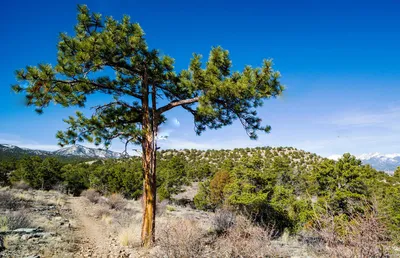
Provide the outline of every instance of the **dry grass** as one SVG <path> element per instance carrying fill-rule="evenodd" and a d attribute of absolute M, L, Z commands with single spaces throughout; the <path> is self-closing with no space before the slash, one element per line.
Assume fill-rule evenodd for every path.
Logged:
<path fill-rule="evenodd" d="M 234 212 L 225 209 L 221 209 L 216 211 L 214 216 L 212 220 L 212 224 L 213 228 L 218 235 L 224 234 L 225 233 L 234 225 L 236 220 L 236 216 Z"/>
<path fill-rule="evenodd" d="M 114 220 L 112 216 L 110 215 L 103 214 L 101 218 L 101 220 L 105 222 L 105 223 L 109 225 L 113 223 Z"/>
<path fill-rule="evenodd" d="M 224 233 L 217 234 L 216 229 L 206 231 L 203 226 L 194 220 L 184 219 L 175 220 L 168 218 L 159 220 L 158 227 L 156 231 L 157 236 L 156 240 L 157 250 L 155 257 L 165 257 L 169 258 L 182 257 L 225 257 L 252 257 L 256 258 L 261 257 L 288 257 L 288 254 L 274 248 L 271 244 L 271 240 L 276 231 L 258 227 L 245 218 L 241 216 L 236 217 L 234 221 L 224 221 L 228 217 L 221 212 L 216 215 L 218 223 L 222 220 L 222 224 L 217 225 L 224 228 Z M 229 220 L 234 215 L 229 214 Z"/>
<path fill-rule="evenodd" d="M 234 225 L 228 228 L 222 236 L 216 239 L 215 248 L 215 257 L 285 257 L 286 255 L 279 251 L 271 245 L 271 240 L 275 233 L 274 229 L 266 229 L 255 225 L 243 216 L 237 216 Z"/>
<path fill-rule="evenodd" d="M 0 228 L 4 230 L 14 230 L 20 228 L 26 228 L 31 226 L 31 222 L 29 218 L 27 217 L 26 212 L 22 211 L 18 211 L 14 212 L 8 213 L 3 216 L 0 217 Z"/>
<path fill-rule="evenodd" d="M 30 190 L 31 188 L 28 184 L 23 181 L 19 181 L 17 182 L 16 182 L 11 186 L 15 189 L 22 190 L 27 191 L 25 190 Z"/>
<path fill-rule="evenodd" d="M 21 203 L 19 199 L 14 196 L 14 195 L 7 191 L 0 191 L 0 209 L 7 210 L 16 210 L 20 208 L 21 207 Z"/>
<path fill-rule="evenodd" d="M 166 208 L 167 211 L 172 212 L 176 211 L 177 209 L 173 206 L 167 205 Z"/>
<path fill-rule="evenodd" d="M 157 245 L 160 247 L 156 255 L 158 257 L 204 257 L 205 246 L 203 239 L 206 233 L 206 232 L 199 227 L 195 221 L 189 220 L 176 220 L 170 221 L 159 226 L 157 232 Z"/>
<path fill-rule="evenodd" d="M 56 199 L 55 205 L 56 205 L 60 207 L 64 207 L 66 205 L 67 201 L 65 197 L 60 197 Z"/>
<path fill-rule="evenodd" d="M 122 228 L 122 229 L 119 233 L 118 237 L 119 241 L 122 246 L 133 247 L 139 247 L 141 243 L 140 234 L 141 236 L 141 229 L 140 224 L 135 223 L 126 228 Z"/>
<path fill-rule="evenodd" d="M 16 202 L 16 206 L 7 204 L 5 206 L 12 209 L 0 208 L 0 227 L 4 229 L 11 230 L 21 228 L 39 227 L 45 231 L 46 235 L 42 237 L 30 237 L 28 241 L 22 241 L 20 235 L 16 234 L 9 235 L 3 240 L 6 248 L 0 255 L 6 257 L 27 257 L 33 254 L 37 254 L 41 257 L 73 257 L 77 250 L 79 244 L 79 240 L 70 226 L 72 222 L 70 219 L 73 215 L 70 209 L 66 207 L 68 197 L 56 191 L 43 191 L 31 190 L 27 191 L 13 188 L 7 189 L 0 189 L 0 195 L 6 200 Z"/>
<path fill-rule="evenodd" d="M 94 212 L 94 216 L 97 218 L 102 218 L 104 216 L 111 216 L 111 212 L 108 206 L 103 206 L 96 208 Z"/>
<path fill-rule="evenodd" d="M 94 203 L 98 203 L 101 196 L 100 195 L 95 189 L 89 189 L 84 191 L 81 193 L 81 197 L 82 196 L 86 198 L 91 202 Z"/>
<path fill-rule="evenodd" d="M 314 226 L 313 231 L 325 244 L 324 248 L 319 252 L 328 257 L 341 257 L 345 258 L 356 257 L 390 257 L 391 247 L 390 242 L 388 238 L 389 234 L 386 228 L 374 210 L 362 216 L 355 216 L 348 222 L 339 221 L 333 216 L 328 213 L 317 218 Z"/>
<path fill-rule="evenodd" d="M 123 210 L 126 206 L 127 205 L 127 201 L 121 194 L 115 193 L 108 197 L 107 202 L 107 203 L 111 209 L 119 210 Z"/>
<path fill-rule="evenodd" d="M 168 200 L 164 200 L 162 201 L 157 203 L 156 206 L 156 215 L 158 216 L 160 216 L 164 215 L 167 209 L 169 201 Z"/>

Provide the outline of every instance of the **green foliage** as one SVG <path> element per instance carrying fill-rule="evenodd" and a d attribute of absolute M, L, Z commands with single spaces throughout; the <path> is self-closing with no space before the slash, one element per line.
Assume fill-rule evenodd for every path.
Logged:
<path fill-rule="evenodd" d="M 89 187 L 89 185 L 90 165 L 86 164 L 76 164 L 78 165 L 66 164 L 61 170 L 62 175 L 64 184 L 68 193 L 71 193 L 76 196 L 80 195 L 81 192 Z"/>
<path fill-rule="evenodd" d="M 330 161 L 324 161 L 321 165 L 321 170 L 317 167 L 314 173 L 318 187 L 316 193 L 323 194 L 327 199 L 329 206 L 332 207 L 337 214 L 343 214 L 350 215 L 357 211 L 362 210 L 362 206 L 366 199 L 370 199 L 370 191 L 365 183 L 366 175 L 368 175 L 370 171 L 370 166 L 361 166 L 361 161 L 347 153 L 343 155 L 343 157 L 336 162 Z"/>
<path fill-rule="evenodd" d="M 199 181 L 204 179 L 212 175 L 212 169 L 209 163 L 204 163 L 202 164 L 201 164 L 190 166 L 187 169 L 188 177 L 192 179 L 193 180 Z M 195 158 L 194 153 L 192 153 L 188 155 L 193 155 L 188 159 L 194 160 Z"/>
<path fill-rule="evenodd" d="M 61 145 L 69 144 L 84 140 L 98 144 L 103 143 L 108 146 L 113 138 L 119 138 L 127 142 L 139 143 L 142 135 L 141 126 L 144 116 L 150 115 L 146 99 L 152 94 L 155 99 L 164 98 L 171 102 L 167 105 L 156 109 L 156 113 L 152 114 L 151 119 L 156 119 L 155 124 L 159 125 L 165 121 L 163 113 L 177 106 L 181 106 L 193 114 L 196 132 L 199 134 L 207 128 L 215 129 L 231 124 L 234 119 L 239 119 L 251 139 L 257 138 L 257 131 L 270 132 L 270 126 L 262 125 L 255 109 L 262 106 L 264 100 L 280 95 L 284 89 L 279 80 L 280 73 L 272 69 L 272 60 L 264 60 L 260 68 L 245 67 L 242 72 L 231 71 L 232 65 L 228 51 L 218 47 L 212 48 L 207 61 L 203 66 L 200 55 L 194 54 L 188 69 L 178 73 L 174 72 L 174 58 L 160 54 L 158 50 L 148 48 L 144 32 L 138 23 L 131 23 L 129 16 L 124 16 L 120 22 L 111 17 L 104 18 L 99 14 L 90 12 L 86 5 L 80 5 L 78 9 L 77 24 L 75 28 L 75 35 L 60 34 L 56 65 L 44 64 L 29 66 L 16 72 L 16 77 L 21 82 L 12 87 L 15 92 L 25 92 L 28 105 L 36 106 L 36 111 L 40 113 L 52 102 L 66 107 L 75 106 L 84 107 L 89 94 L 104 93 L 114 97 L 109 103 L 96 107 L 96 112 L 90 117 L 85 117 L 82 112 L 77 112 L 75 117 L 70 117 L 64 121 L 70 125 L 67 131 L 57 133 Z M 106 69 L 115 70 L 115 76 L 106 75 L 101 72 Z M 148 90 L 150 86 L 156 90 L 152 93 Z M 198 103 L 197 107 L 192 105 Z"/>
<path fill-rule="evenodd" d="M 10 180 L 12 182 L 24 181 L 34 188 L 39 189 L 43 189 L 47 190 L 51 189 L 56 185 L 61 182 L 61 178 L 60 173 L 62 165 L 57 159 L 52 157 L 43 159 L 39 157 L 26 157 L 18 162 L 16 170 L 11 173 Z"/>
<path fill-rule="evenodd" d="M 254 149 L 236 149 L 230 152 L 222 151 L 201 152 L 197 155 L 204 157 L 211 163 L 217 162 L 217 173 L 200 185 L 199 191 L 195 198 L 195 206 L 200 209 L 215 209 L 226 204 L 262 223 L 272 224 L 282 231 L 288 227 L 292 232 L 300 230 L 306 225 L 311 224 L 316 214 L 322 214 L 329 206 L 329 211 L 337 221 L 349 222 L 348 220 L 355 216 L 365 214 L 366 208 L 376 204 L 380 207 L 380 211 L 386 219 L 387 225 L 392 231 L 394 236 L 399 233 L 399 188 L 400 181 L 396 176 L 392 176 L 379 172 L 367 165 L 362 165 L 360 161 L 349 154 L 344 154 L 342 158 L 336 161 L 320 158 L 318 156 L 288 148 L 258 148 Z M 220 171 L 229 171 L 229 184 L 217 184 Z M 219 197 L 216 203 L 213 191 L 217 192 Z M 230 168 L 227 170 L 221 170 L 222 165 Z"/>
<path fill-rule="evenodd" d="M 158 194 L 160 201 L 167 199 L 171 199 L 172 195 L 179 193 L 181 190 L 181 186 L 188 182 L 187 180 L 187 176 L 185 168 L 185 163 L 183 158 L 176 156 L 167 161 L 162 161 L 159 167 L 158 174 L 158 182 L 157 184 Z"/>
<path fill-rule="evenodd" d="M 43 159 L 34 155 L 33 157 L 27 157 L 12 163 L 6 162 L 0 163 L 0 175 L 5 170 L 3 184 L 8 182 L 15 183 L 22 181 L 26 182 L 31 187 L 35 189 L 42 189 L 47 190 L 55 188 L 58 185 L 63 185 L 66 191 L 74 195 L 79 195 L 82 191 L 91 187 L 105 194 L 118 193 L 130 198 L 138 198 L 142 193 L 142 182 L 143 172 L 140 160 L 136 158 L 125 160 L 100 160 L 96 162 L 64 164 L 52 157 Z"/>
<path fill-rule="evenodd" d="M 395 178 L 399 178 L 400 180 L 400 166 L 399 168 L 398 166 L 394 172 L 394 176 Z"/>
<path fill-rule="evenodd" d="M 385 214 L 386 224 L 391 230 L 394 239 L 400 244 L 400 183 L 400 179 L 393 185 L 385 185 L 382 192 L 380 196 L 376 196 L 379 198 L 378 201 L 379 207 L 383 214 Z"/>
<path fill-rule="evenodd" d="M 205 210 L 210 210 L 214 208 L 211 203 L 210 198 L 210 181 L 208 180 L 205 181 L 200 183 L 198 193 L 195 195 L 194 200 L 195 207 L 198 209 Z"/>
<path fill-rule="evenodd" d="M 216 207 L 223 204 L 225 200 L 225 188 L 230 182 L 230 176 L 228 172 L 224 170 L 221 170 L 216 173 L 210 182 L 210 199 L 211 205 Z"/>
<path fill-rule="evenodd" d="M 93 164 L 91 167 L 91 172 L 89 175 L 89 186 L 103 193 L 119 193 L 129 198 L 138 198 L 142 193 L 142 184 L 143 172 L 140 160 L 136 159 L 129 160 L 125 160 L 121 161 L 117 160 L 108 160 L 101 164 Z"/>
<path fill-rule="evenodd" d="M 61 181 L 60 171 L 62 167 L 62 164 L 55 158 L 51 157 L 49 158 L 45 158 L 42 163 L 37 169 L 36 181 L 37 180 L 39 180 L 42 186 L 41 188 L 44 189 L 50 189 L 52 188 Z M 31 186 L 35 187 L 35 184 Z"/>
<path fill-rule="evenodd" d="M 9 161 L 11 162 L 2 161 L 4 162 L 0 162 L 0 186 L 6 186 L 10 184 L 9 176 L 12 171 L 15 170 L 16 167 L 15 162 Z"/>

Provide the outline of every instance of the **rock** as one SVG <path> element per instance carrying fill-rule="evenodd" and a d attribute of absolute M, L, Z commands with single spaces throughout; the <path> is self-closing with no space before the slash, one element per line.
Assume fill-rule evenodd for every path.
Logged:
<path fill-rule="evenodd" d="M 5 235 L 22 234 L 33 234 L 41 232 L 43 232 L 43 229 L 39 228 L 20 228 L 18 229 L 5 231 L 1 231 L 0 234 L 1 235 Z"/>
<path fill-rule="evenodd" d="M 29 238 L 27 241 L 28 244 L 34 244 L 36 242 L 36 238 Z"/>
<path fill-rule="evenodd" d="M 39 232 L 43 232 L 43 230 L 39 228 L 18 228 L 20 229 L 16 229 L 11 232 L 17 233 L 30 234 L 31 234 Z"/>
<path fill-rule="evenodd" d="M 52 220 L 59 221 L 63 221 L 64 220 L 61 216 L 57 216 L 52 218 L 54 219 Z"/>
<path fill-rule="evenodd" d="M 25 241 L 29 239 L 30 237 L 30 235 L 22 235 L 21 237 L 21 241 Z"/>

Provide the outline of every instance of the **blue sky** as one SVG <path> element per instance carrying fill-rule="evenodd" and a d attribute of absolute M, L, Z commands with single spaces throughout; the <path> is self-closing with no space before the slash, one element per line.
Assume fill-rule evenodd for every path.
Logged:
<path fill-rule="evenodd" d="M 238 122 L 217 131 L 207 131 L 200 137 L 194 134 L 192 116 L 179 109 L 168 113 L 169 122 L 161 131 L 169 138 L 159 142 L 163 148 L 224 148 L 266 146 L 292 146 L 326 156 L 348 152 L 355 154 L 374 152 L 389 153 L 400 152 L 400 21 L 400 3 L 396 1 L 240 1 L 132 1 L 125 0 L 100 1 L 8 1 L 3 3 L 0 13 L 0 25 L 2 55 L 0 61 L 1 84 L 0 89 L 0 143 L 8 143 L 31 148 L 48 149 L 57 149 L 56 131 L 67 128 L 62 119 L 75 112 L 75 108 L 67 109 L 51 106 L 40 116 L 34 113 L 33 109 L 23 106 L 23 96 L 12 93 L 9 86 L 15 82 L 14 70 L 42 62 L 56 64 L 56 46 L 59 32 L 72 33 L 76 20 L 76 4 L 85 3 L 93 11 L 119 18 L 124 14 L 130 15 L 132 20 L 139 22 L 145 32 L 149 45 L 175 58 L 177 71 L 186 68 L 193 52 L 203 54 L 206 58 L 211 47 L 219 45 L 230 51 L 234 70 L 240 70 L 246 65 L 258 66 L 264 58 L 273 58 L 276 69 L 283 73 L 282 82 L 288 87 L 281 98 L 267 101 L 258 112 L 264 121 L 272 126 L 271 134 L 260 136 L 258 141 L 249 140 Z M 121 150 L 123 145 L 117 141 L 110 149 Z M 103 99 L 93 99 L 94 103 Z"/>

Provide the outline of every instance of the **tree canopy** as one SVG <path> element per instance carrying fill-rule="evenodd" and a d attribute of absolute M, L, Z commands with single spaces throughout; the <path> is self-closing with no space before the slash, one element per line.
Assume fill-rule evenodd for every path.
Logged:
<path fill-rule="evenodd" d="M 75 106 L 84 107 L 88 96 L 95 93 L 104 93 L 112 96 L 113 100 L 104 105 L 92 107 L 95 111 L 91 117 L 85 117 L 82 112 L 77 112 L 75 117 L 70 117 L 64 121 L 70 125 L 67 131 L 57 133 L 61 145 L 72 144 L 84 140 L 95 143 L 109 145 L 113 139 L 120 138 L 128 142 L 139 143 L 142 135 L 141 125 L 143 113 L 143 100 L 149 96 L 148 85 L 154 86 L 156 91 L 156 100 L 163 98 L 170 102 L 166 105 L 159 107 L 156 112 L 160 117 L 158 124 L 164 123 L 163 113 L 177 106 L 181 106 L 194 115 L 195 131 L 199 134 L 208 128 L 215 129 L 231 124 L 235 119 L 239 119 L 249 136 L 253 139 L 257 138 L 257 131 L 270 132 L 270 126 L 263 124 L 255 109 L 263 104 L 263 100 L 280 95 L 284 88 L 279 81 L 280 73 L 272 69 L 272 60 L 264 60 L 261 68 L 245 67 L 242 72 L 232 71 L 232 63 L 229 57 L 229 52 L 220 47 L 213 47 L 207 60 L 203 65 L 201 55 L 194 54 L 188 69 L 178 72 L 174 72 L 174 59 L 154 49 L 149 49 L 145 39 L 145 34 L 138 23 L 132 23 L 127 15 L 119 22 L 111 17 L 102 18 L 101 14 L 91 13 L 85 5 L 78 7 L 78 23 L 75 27 L 75 36 L 61 33 L 58 45 L 57 63 L 54 67 L 49 64 L 40 64 L 36 66 L 29 66 L 16 72 L 17 78 L 21 82 L 12 87 L 17 92 L 26 91 L 27 105 L 33 105 L 40 114 L 52 102 L 66 107 Z M 115 71 L 112 75 L 109 70 Z"/>

